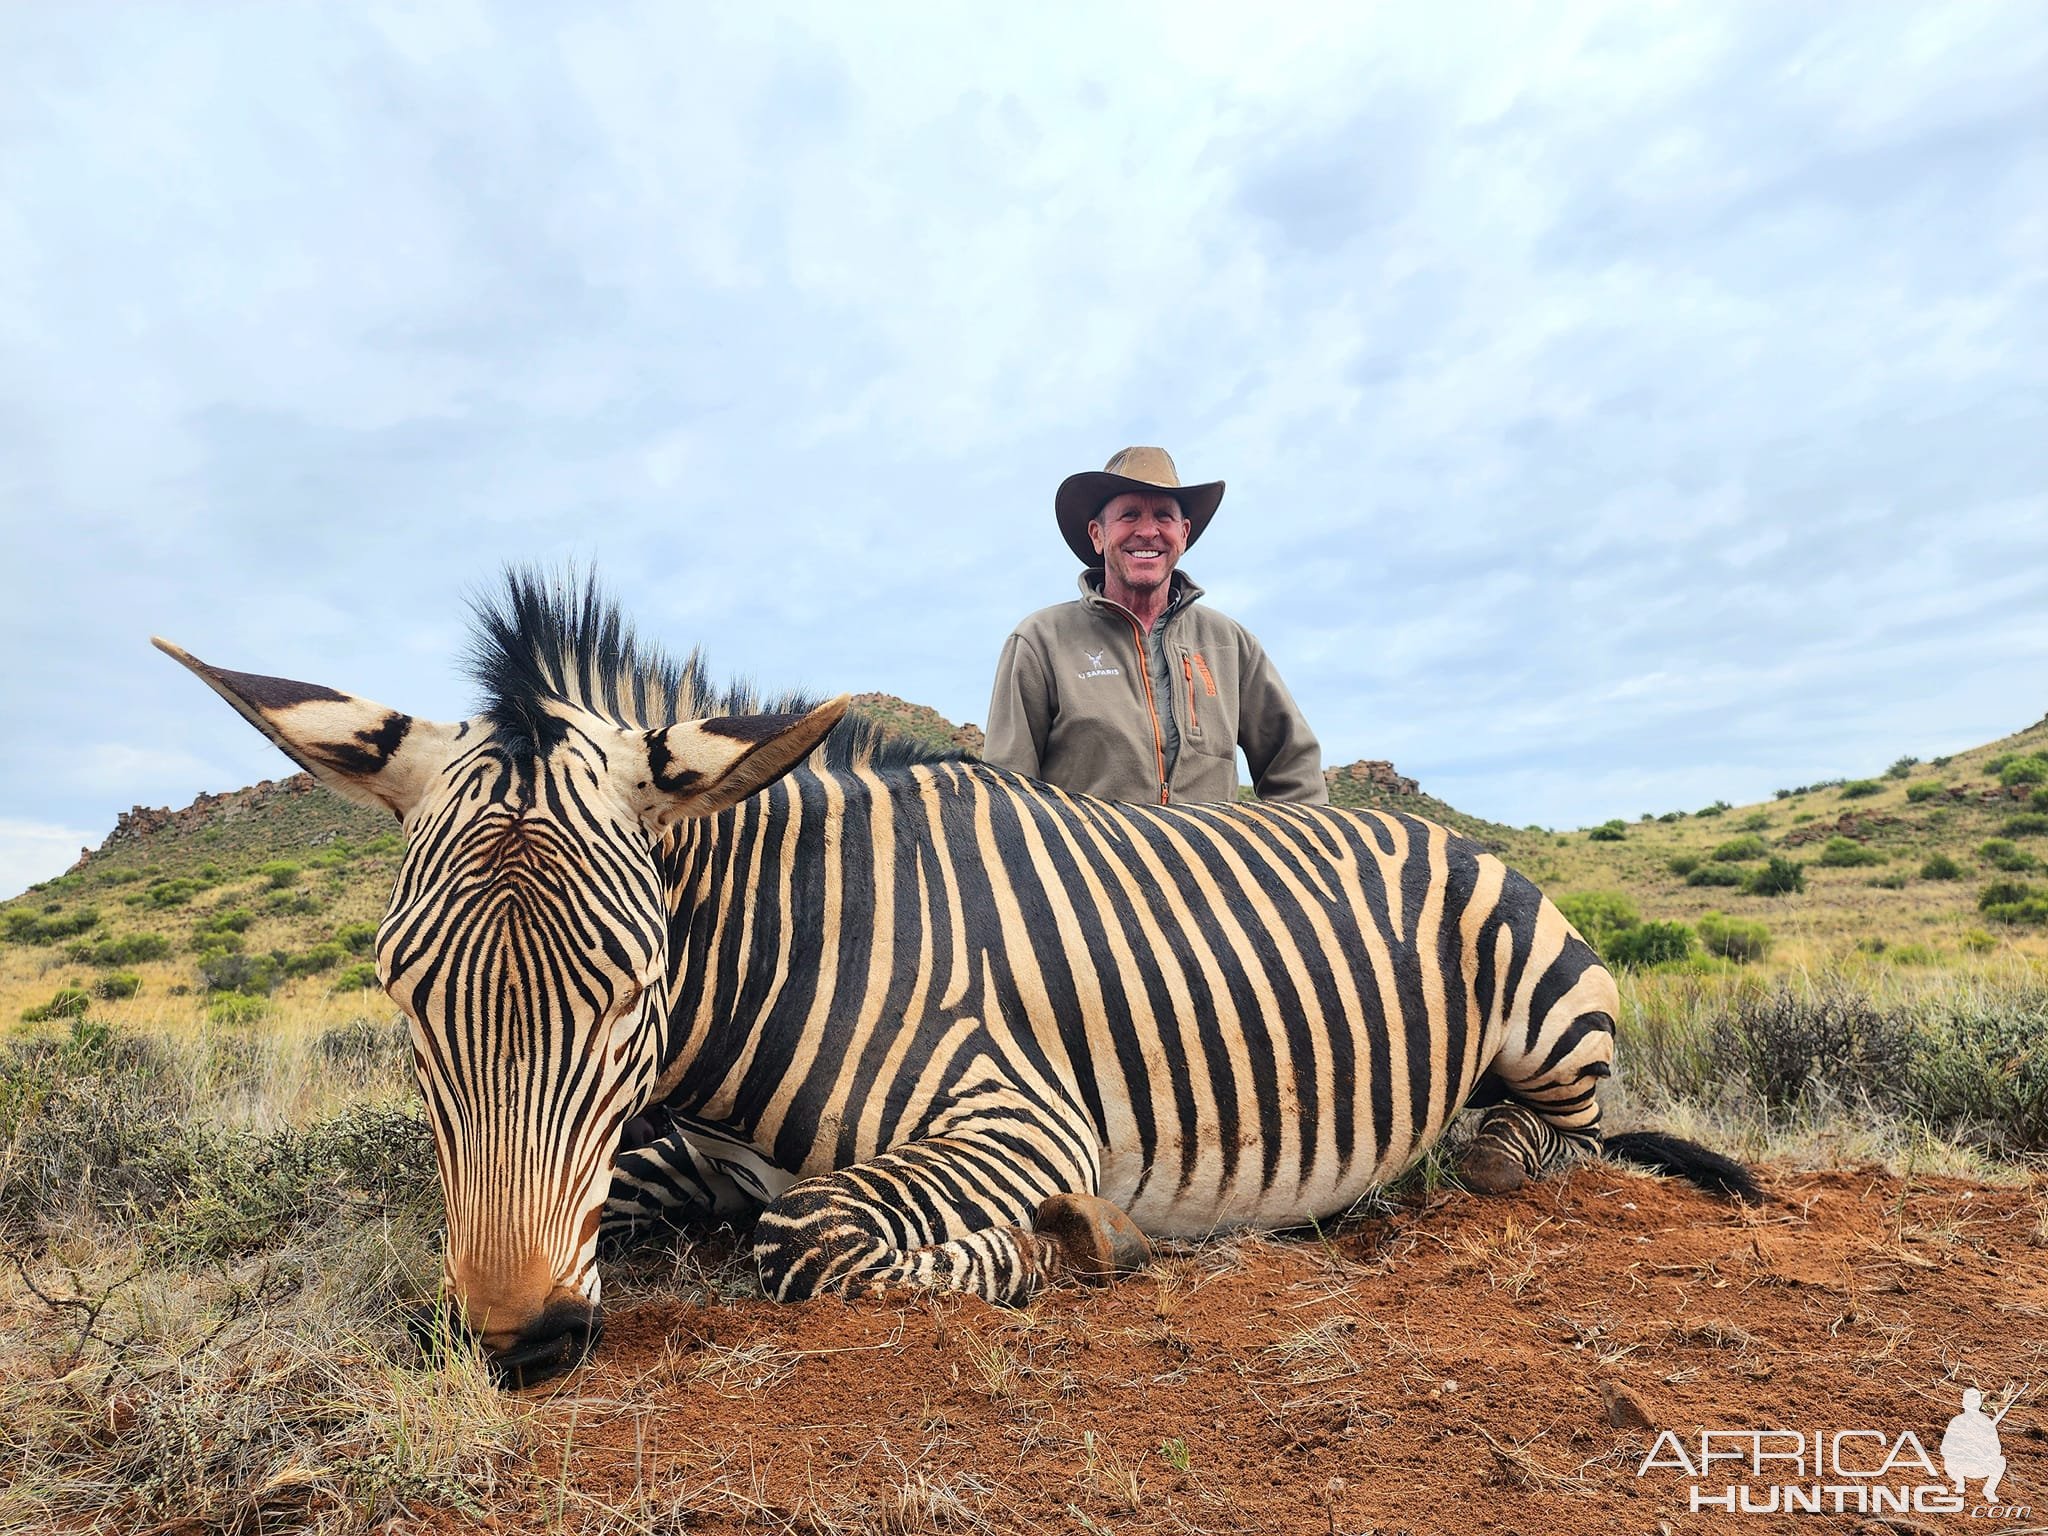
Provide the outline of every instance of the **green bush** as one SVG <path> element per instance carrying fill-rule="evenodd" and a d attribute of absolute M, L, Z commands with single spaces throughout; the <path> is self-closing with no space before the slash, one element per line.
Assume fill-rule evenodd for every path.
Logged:
<path fill-rule="evenodd" d="M 1610 964 L 1628 968 L 1637 968 L 1682 961 L 1692 953 L 1694 938 L 1692 929 L 1682 922 L 1652 920 L 1622 930 L 1614 936 L 1603 956 Z"/>
<path fill-rule="evenodd" d="M 1920 1023 L 1911 1074 L 1914 1103 L 1939 1134 L 2009 1157 L 2032 1157 L 2048 1151 L 2048 989 L 2036 989 L 1983 1002 L 1965 993 Z"/>
<path fill-rule="evenodd" d="M 1700 887 L 1740 887 L 1744 878 L 1741 871 L 1728 865 L 1709 863 L 1693 869 L 1686 877 L 1686 885 Z"/>
<path fill-rule="evenodd" d="M 2028 802 L 2031 809 L 2038 812 L 2048 812 L 2048 785 L 2034 789 L 2031 794 Z"/>
<path fill-rule="evenodd" d="M 1909 883 L 1909 873 L 1903 870 L 1892 870 L 1870 881 L 1870 885 L 1874 888 L 1894 890 L 1902 889 Z"/>
<path fill-rule="evenodd" d="M 334 939 L 350 953 L 360 955 L 368 952 L 374 942 L 378 928 L 377 924 L 366 922 L 353 922 L 343 924 L 335 930 Z"/>
<path fill-rule="evenodd" d="M 88 991 L 74 986 L 67 986 L 59 989 L 46 1004 L 32 1006 L 20 1014 L 22 1022 L 34 1023 L 57 1019 L 80 1018 L 87 1012 L 91 999 Z"/>
<path fill-rule="evenodd" d="M 1920 871 L 1921 878 L 1929 880 L 1952 880 L 1960 878 L 1966 873 L 1964 867 L 1946 853 L 1937 852 L 1929 857 L 1923 864 Z"/>
<path fill-rule="evenodd" d="M 1724 800 L 1717 800 L 1694 814 L 1699 817 L 1711 817 L 1721 815 L 1733 807 Z"/>
<path fill-rule="evenodd" d="M 168 956 L 171 947 L 168 939 L 154 933 L 139 933 L 105 938 L 92 943 L 72 946 L 68 952 L 70 959 L 103 968 L 155 961 Z"/>
<path fill-rule="evenodd" d="M 340 943 L 322 942 L 301 953 L 288 956 L 282 964 L 286 976 L 299 977 L 334 969 L 345 957 L 347 952 Z"/>
<path fill-rule="evenodd" d="M 68 915 L 62 914 L 61 905 L 52 904 L 53 909 L 48 909 L 40 916 L 20 908 L 8 912 L 0 922 L 0 940 L 38 945 L 48 944 L 84 933 L 99 924 L 98 910 L 87 905 Z"/>
<path fill-rule="evenodd" d="M 1772 896 L 1805 891 L 1803 865 L 1781 856 L 1772 856 L 1765 866 L 1750 873 L 1743 883 L 1745 894 Z"/>
<path fill-rule="evenodd" d="M 331 991 L 338 992 L 377 988 L 379 981 L 376 965 L 370 962 L 359 962 L 340 971 L 331 982 Z"/>
<path fill-rule="evenodd" d="M 1885 777 L 1897 780 L 1906 779 L 1920 760 L 1909 755 L 1901 757 L 1893 762 L 1886 770 Z"/>
<path fill-rule="evenodd" d="M 1964 932 L 1961 939 L 1964 950 L 1975 953 L 1986 952 L 1996 947 L 1998 942 L 1992 935 L 1980 929 L 1971 929 Z"/>
<path fill-rule="evenodd" d="M 1920 803 L 1934 798 L 1942 792 L 1943 787 L 1938 781 L 1918 781 L 1908 785 L 1905 792 L 1909 803 Z"/>
<path fill-rule="evenodd" d="M 1723 843 L 1715 848 L 1710 856 L 1715 862 L 1741 862 L 1763 858 L 1768 854 L 1768 848 L 1761 838 L 1749 835 Z"/>
<path fill-rule="evenodd" d="M 1701 861 L 1698 857 L 1687 854 L 1672 856 L 1667 862 L 1667 868 L 1672 874 L 1683 877 L 1689 875 L 1700 866 Z"/>
<path fill-rule="evenodd" d="M 202 958 L 199 967 L 201 980 L 208 992 L 232 992 L 254 997 L 267 996 L 277 986 L 283 975 L 283 957 L 279 954 L 251 954 L 230 951 Z"/>
<path fill-rule="evenodd" d="M 1980 894 L 1978 905 L 1980 911 L 1991 921 L 2010 925 L 2029 924 L 2048 924 L 2048 897 L 2036 888 L 2019 882 L 2006 881 L 1989 884 Z"/>
<path fill-rule="evenodd" d="M 1616 935 L 1636 926 L 1640 920 L 1637 910 L 1628 897 L 1619 893 L 1596 891 L 1568 895 L 1557 899 L 1556 904 L 1567 920 L 1593 948 L 1605 958 Z"/>
<path fill-rule="evenodd" d="M 134 972 L 114 971 L 97 979 L 92 988 L 93 994 L 102 999 L 122 999 L 131 998 L 138 994 L 141 988 L 141 977 Z"/>
<path fill-rule="evenodd" d="M 211 888 L 211 882 L 196 877 L 183 876 L 153 881 L 139 896 L 131 896 L 123 900 L 157 909 L 186 905 L 193 896 Z"/>
<path fill-rule="evenodd" d="M 303 871 L 300 865 L 292 861 L 274 860 L 259 866 L 258 873 L 264 877 L 270 889 L 279 890 L 292 886 L 298 881 Z"/>
<path fill-rule="evenodd" d="M 1621 841 L 1626 839 L 1625 823 L 1617 818 L 1591 829 L 1588 835 L 1590 840 L 1599 841 Z"/>
<path fill-rule="evenodd" d="M 1740 829 L 1747 832 L 1761 832 L 1769 829 L 1771 822 L 1770 813 L 1758 810 L 1745 817 L 1739 825 Z"/>
<path fill-rule="evenodd" d="M 1976 851 L 1980 857 L 1995 868 L 2009 872 L 2020 872 L 2033 868 L 2039 862 L 2035 855 L 2020 848 L 2008 839 L 1993 838 L 1981 843 Z"/>
<path fill-rule="evenodd" d="M 1759 921 L 1732 917 L 1717 911 L 1708 911 L 1698 920 L 1697 931 L 1703 947 L 1710 953 L 1740 963 L 1747 963 L 1763 959 L 1772 942 L 1768 928 Z"/>
<path fill-rule="evenodd" d="M 1836 836 L 1828 839 L 1821 852 L 1818 862 L 1825 867 L 1856 867 L 1885 863 L 1885 856 L 1877 850 L 1843 836 Z"/>
<path fill-rule="evenodd" d="M 2039 785 L 2048 783 L 2048 757 L 2037 755 L 2028 755 L 2005 761 L 1996 771 L 2002 785 L 2008 788 L 2024 784 Z"/>
<path fill-rule="evenodd" d="M 199 932 L 221 932 L 244 933 L 255 921 L 255 915 L 243 907 L 221 908 L 207 915 L 199 924 Z"/>
<path fill-rule="evenodd" d="M 2028 812 L 2009 817 L 2000 828 L 2001 836 L 2008 838 L 2048 834 L 2048 814 Z"/>
<path fill-rule="evenodd" d="M 1846 782 L 1842 787 L 1840 798 L 1849 799 L 1870 797 L 1879 793 L 1883 786 L 1876 780 L 1859 780 Z"/>
<path fill-rule="evenodd" d="M 257 1022 L 269 1013 L 269 1003 L 264 997 L 239 993 L 229 993 L 216 998 L 208 1007 L 208 1020 L 217 1025 L 239 1026 Z"/>
<path fill-rule="evenodd" d="M 311 915 L 320 911 L 323 904 L 318 897 L 309 892 L 298 892 L 287 889 L 271 892 L 264 904 L 265 911 L 272 915 L 295 916 Z"/>
<path fill-rule="evenodd" d="M 1887 958 L 1891 963 L 1899 965 L 1933 965 L 1939 958 L 1935 951 L 1927 946 L 1918 944 L 1904 944 L 1891 947 L 1887 952 Z"/>

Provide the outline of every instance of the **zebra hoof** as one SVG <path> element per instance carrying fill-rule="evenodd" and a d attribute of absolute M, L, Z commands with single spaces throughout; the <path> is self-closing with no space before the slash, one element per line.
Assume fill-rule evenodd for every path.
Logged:
<path fill-rule="evenodd" d="M 1063 1272 L 1097 1285 L 1145 1267 L 1151 1260 L 1150 1242 L 1121 1208 L 1095 1195 L 1066 1193 L 1051 1196 L 1038 1207 L 1033 1220 L 1036 1233 L 1051 1240 L 1060 1253 Z"/>
<path fill-rule="evenodd" d="M 1457 1170 L 1460 1181 L 1467 1189 L 1480 1194 L 1495 1195 L 1506 1194 L 1522 1187 L 1527 1181 L 1527 1171 L 1519 1157 L 1479 1140 L 1470 1148 L 1459 1162 Z"/>

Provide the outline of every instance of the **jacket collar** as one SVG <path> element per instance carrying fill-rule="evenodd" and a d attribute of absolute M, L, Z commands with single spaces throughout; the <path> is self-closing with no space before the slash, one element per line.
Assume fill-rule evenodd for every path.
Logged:
<path fill-rule="evenodd" d="M 1162 615 L 1162 622 L 1190 606 L 1204 595 L 1204 590 L 1182 570 L 1176 569 L 1169 578 L 1169 601 Z M 1079 573 L 1078 582 L 1084 606 L 1094 611 L 1113 609 L 1120 614 L 1128 611 L 1112 602 L 1103 595 L 1105 572 L 1100 568 L 1088 568 Z"/>

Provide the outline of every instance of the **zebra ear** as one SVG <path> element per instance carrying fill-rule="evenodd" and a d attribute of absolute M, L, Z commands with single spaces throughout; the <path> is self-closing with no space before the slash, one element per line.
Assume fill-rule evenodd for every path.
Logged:
<path fill-rule="evenodd" d="M 318 685 L 212 667 L 162 638 L 152 643 L 197 675 L 288 756 L 331 789 L 356 802 L 388 809 L 402 819 L 416 804 L 450 756 L 461 727 L 430 722 Z"/>
<path fill-rule="evenodd" d="M 629 802 L 648 829 L 658 835 L 685 817 L 712 815 L 757 792 L 790 771 L 812 752 L 844 715 L 850 700 L 843 694 L 803 714 L 752 714 L 695 720 L 644 733 L 645 758 L 630 764 L 624 788 Z"/>

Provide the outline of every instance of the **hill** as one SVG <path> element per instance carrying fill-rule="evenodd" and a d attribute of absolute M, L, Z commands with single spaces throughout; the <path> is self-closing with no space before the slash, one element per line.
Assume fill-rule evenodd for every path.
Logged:
<path fill-rule="evenodd" d="M 2003 946 L 2041 955 L 2048 896 L 2034 881 L 2048 848 L 2048 719 L 2000 741 L 1931 762 L 1903 759 L 1869 779 L 1797 786 L 1760 805 L 1707 807 L 1562 834 L 1500 826 L 1440 802 L 1385 762 L 1361 761 L 1327 771 L 1334 803 L 1419 814 L 1479 840 L 1544 887 L 1604 951 L 1623 929 L 1678 923 L 1735 957 L 1814 966 L 1856 950 L 1907 965 L 1941 963 Z M 205 1005 L 216 1018 L 253 1015 L 279 993 L 343 1012 L 382 1001 L 358 996 L 373 980 L 365 956 L 403 845 L 390 818 L 326 794 L 302 774 L 200 799 L 180 810 L 136 807 L 69 873 L 0 907 L 0 1019 L 58 1004 L 58 1015 L 97 994 L 96 1012 L 152 1018 Z M 890 695 L 864 694 L 855 706 L 890 728 L 972 756 L 982 733 Z"/>

